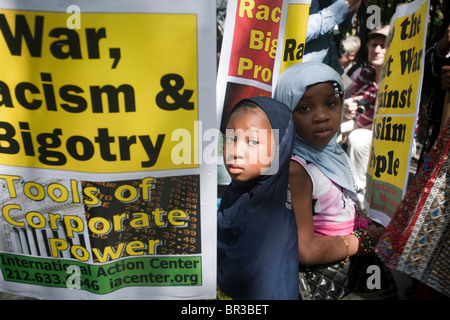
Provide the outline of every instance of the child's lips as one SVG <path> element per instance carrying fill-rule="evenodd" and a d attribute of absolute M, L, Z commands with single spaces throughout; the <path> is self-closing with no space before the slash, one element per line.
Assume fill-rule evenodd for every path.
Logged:
<path fill-rule="evenodd" d="M 244 170 L 243 168 L 237 165 L 230 165 L 229 168 L 229 172 L 232 174 L 239 174 L 243 172 Z"/>
<path fill-rule="evenodd" d="M 330 133 L 331 129 L 327 128 L 321 128 L 319 129 L 314 131 L 314 133 L 316 136 L 323 137 L 328 136 Z"/>

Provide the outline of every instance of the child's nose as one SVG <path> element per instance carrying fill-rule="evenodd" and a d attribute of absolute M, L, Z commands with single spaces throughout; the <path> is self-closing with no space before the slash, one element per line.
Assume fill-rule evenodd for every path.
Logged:
<path fill-rule="evenodd" d="M 328 120 L 329 118 L 329 116 L 327 108 L 323 107 L 318 107 L 320 108 L 316 108 L 316 112 L 315 112 L 313 120 L 316 122 L 323 122 Z"/>
<path fill-rule="evenodd" d="M 245 156 L 245 147 L 246 149 L 245 141 L 242 140 L 244 139 L 237 139 L 237 140 L 234 145 L 233 154 L 235 159 L 244 158 Z"/>

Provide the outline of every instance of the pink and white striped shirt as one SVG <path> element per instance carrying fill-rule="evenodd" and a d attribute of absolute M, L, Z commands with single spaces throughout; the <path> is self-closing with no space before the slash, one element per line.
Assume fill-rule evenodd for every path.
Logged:
<path fill-rule="evenodd" d="M 368 224 L 367 220 L 361 217 L 356 213 L 355 202 L 348 194 L 346 190 L 329 179 L 312 163 L 310 163 L 295 154 L 291 159 L 299 163 L 307 172 L 311 179 L 313 188 L 312 192 L 314 233 L 321 236 L 328 236 L 345 235 L 349 234 L 354 230 L 361 228 L 367 228 Z"/>

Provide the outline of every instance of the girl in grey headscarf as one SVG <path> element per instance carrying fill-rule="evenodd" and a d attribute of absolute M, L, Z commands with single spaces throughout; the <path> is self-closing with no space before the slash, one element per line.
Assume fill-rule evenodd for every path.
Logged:
<path fill-rule="evenodd" d="M 335 111 L 335 115 L 334 130 L 326 143 L 320 144 L 316 144 L 306 139 L 301 135 L 297 134 L 294 153 L 303 157 L 317 165 L 329 179 L 334 181 L 341 186 L 345 188 L 351 193 L 356 193 L 355 186 L 353 166 L 349 158 L 336 141 L 337 131 L 341 122 L 343 109 L 342 106 L 342 91 L 343 85 L 341 77 L 338 73 L 328 66 L 322 63 L 303 63 L 294 65 L 283 72 L 277 84 L 274 98 L 288 105 L 295 116 L 300 109 L 296 110 L 298 104 L 309 86 L 327 82 L 329 85 L 331 98 L 335 100 L 332 103 L 336 104 Z M 297 131 L 303 129 L 297 126 Z M 339 95 L 335 96 L 336 91 Z"/>
<path fill-rule="evenodd" d="M 276 87 L 274 98 L 286 104 L 291 109 L 296 127 L 296 140 L 291 164 L 289 181 L 292 205 L 296 216 L 299 244 L 299 260 L 302 265 L 315 265 L 339 262 L 344 266 L 348 263 L 351 256 L 372 253 L 374 244 L 381 229 L 358 214 L 355 177 L 352 163 L 336 140 L 342 117 L 343 95 L 343 85 L 340 75 L 330 67 L 321 63 L 299 63 L 288 68 L 281 75 Z M 344 291 L 335 295 L 340 298 L 350 292 Z M 331 297 L 320 297 L 326 299 Z"/>

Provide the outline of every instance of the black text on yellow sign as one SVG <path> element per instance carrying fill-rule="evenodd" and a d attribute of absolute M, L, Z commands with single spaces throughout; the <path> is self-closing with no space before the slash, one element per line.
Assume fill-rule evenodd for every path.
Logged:
<path fill-rule="evenodd" d="M 0 78 L 0 150 L 1 164 L 99 172 L 119 172 L 175 168 L 169 154 L 174 145 L 168 138 L 173 131 L 180 128 L 191 129 L 186 125 L 198 120 L 197 95 L 197 40 L 196 19 L 194 15 L 131 14 L 83 14 L 83 27 L 79 30 L 66 28 L 67 15 L 62 13 L 48 13 L 20 12 L 4 10 L 0 15 L 0 63 L 2 69 L 10 68 L 16 71 L 10 74 L 2 74 Z M 143 45 L 142 39 L 151 39 Z M 184 52 L 181 60 L 179 52 Z"/>
<path fill-rule="evenodd" d="M 423 49 L 419 47 L 421 45 L 420 41 L 421 31 L 423 32 L 421 24 L 422 18 L 420 13 L 413 13 L 410 17 L 406 17 L 395 25 L 392 30 L 387 42 L 391 46 L 387 52 L 383 67 L 384 78 L 381 85 L 378 94 L 378 108 L 392 109 L 413 109 L 416 96 L 415 89 L 420 78 L 421 65 L 422 63 Z M 388 83 L 391 76 L 397 79 L 402 79 L 402 81 Z M 398 84 L 411 83 L 407 88 L 399 88 Z M 396 84 L 393 89 L 391 83 Z"/>

